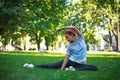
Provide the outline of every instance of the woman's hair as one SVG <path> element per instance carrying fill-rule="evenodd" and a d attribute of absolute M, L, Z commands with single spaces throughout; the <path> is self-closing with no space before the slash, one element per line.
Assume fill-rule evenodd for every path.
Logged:
<path fill-rule="evenodd" d="M 64 34 L 68 34 L 69 35 L 73 34 L 75 37 L 76 34 L 77 33 L 70 29 L 67 29 Z"/>

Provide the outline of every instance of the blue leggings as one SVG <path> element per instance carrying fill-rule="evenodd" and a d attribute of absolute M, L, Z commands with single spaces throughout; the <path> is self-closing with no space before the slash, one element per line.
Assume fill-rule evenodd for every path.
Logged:
<path fill-rule="evenodd" d="M 97 71 L 98 70 L 96 66 L 94 65 L 82 64 L 74 62 L 70 60 L 69 60 L 65 67 L 73 66 L 76 70 L 92 70 Z M 35 65 L 35 67 L 46 68 L 52 68 L 56 69 L 61 68 L 63 61 L 63 60 L 58 62 L 46 64 Z"/>

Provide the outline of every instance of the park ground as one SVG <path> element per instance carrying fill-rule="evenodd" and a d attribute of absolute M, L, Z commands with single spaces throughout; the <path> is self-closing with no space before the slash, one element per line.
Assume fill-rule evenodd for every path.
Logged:
<path fill-rule="evenodd" d="M 42 53 L 36 52 L 23 52 L 16 51 L 12 52 L 0 52 L 0 80 L 120 80 L 120 52 L 88 52 L 87 58 L 88 56 L 87 63 L 89 64 L 93 64 L 97 66 L 99 70 L 97 71 L 62 71 L 58 69 L 52 69 L 34 68 L 23 68 L 23 64 L 26 63 L 40 64 L 45 63 L 53 62 L 58 61 L 64 58 L 65 54 L 63 54 L 55 52 Z"/>

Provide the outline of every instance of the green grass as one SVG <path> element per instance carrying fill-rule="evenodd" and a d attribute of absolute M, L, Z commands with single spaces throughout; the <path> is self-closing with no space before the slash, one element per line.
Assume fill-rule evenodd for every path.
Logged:
<path fill-rule="evenodd" d="M 28 63 L 38 64 L 45 63 L 53 62 L 58 61 L 62 59 L 63 59 L 65 54 L 55 53 L 46 53 L 28 52 L 0 52 L 0 80 L 120 80 L 120 53 L 110 52 L 89 52 L 87 62 L 89 64 L 95 64 L 98 68 L 100 70 L 96 71 L 64 71 L 53 69 L 34 68 L 33 69 L 27 68 L 23 68 L 23 64 L 27 62 Z"/>

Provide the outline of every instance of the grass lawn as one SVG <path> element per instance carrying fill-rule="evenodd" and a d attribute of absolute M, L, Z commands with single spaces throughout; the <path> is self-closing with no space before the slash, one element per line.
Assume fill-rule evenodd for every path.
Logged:
<path fill-rule="evenodd" d="M 30 69 L 32 68 L 23 68 L 23 64 L 26 63 L 30 63 L 37 64 L 53 62 L 58 61 L 64 58 L 65 54 L 55 53 L 47 53 L 29 52 L 0 52 L 0 80 L 120 80 L 120 53 L 110 52 L 88 52 L 88 58 L 87 63 L 90 64 L 95 64 L 98 68 L 100 70 L 96 71 L 61 71 L 58 69 L 50 69 L 36 68 Z"/>

